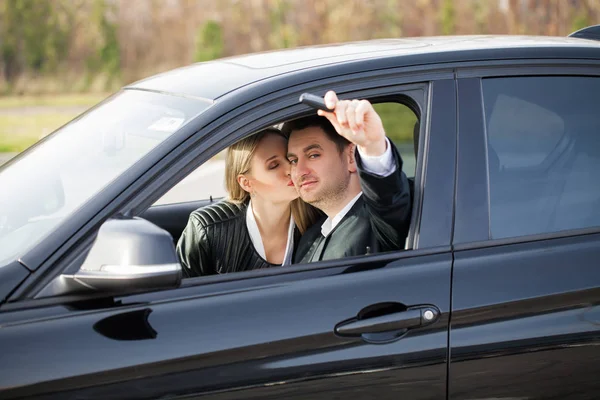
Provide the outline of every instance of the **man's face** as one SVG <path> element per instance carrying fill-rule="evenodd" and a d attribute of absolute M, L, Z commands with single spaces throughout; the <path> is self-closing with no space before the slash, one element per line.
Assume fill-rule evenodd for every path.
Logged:
<path fill-rule="evenodd" d="M 340 153 L 335 143 L 329 139 L 320 127 L 309 127 L 303 130 L 293 131 L 289 139 L 287 157 L 291 164 L 291 178 L 302 199 L 318 208 L 323 209 L 335 204 L 338 200 L 343 199 L 349 184 L 351 175 L 349 166 L 348 147 L 344 152 Z"/>

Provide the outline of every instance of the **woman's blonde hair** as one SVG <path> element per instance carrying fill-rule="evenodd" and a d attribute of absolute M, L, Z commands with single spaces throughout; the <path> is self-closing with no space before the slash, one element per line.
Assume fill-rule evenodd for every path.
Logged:
<path fill-rule="evenodd" d="M 225 184 L 229 201 L 239 204 L 248 202 L 250 194 L 241 187 L 238 182 L 238 176 L 249 172 L 252 159 L 261 140 L 268 134 L 276 134 L 288 139 L 282 132 L 274 128 L 268 128 L 251 136 L 241 140 L 232 145 L 228 148 L 226 156 L 225 175 Z M 291 211 L 299 231 L 303 234 L 320 216 L 319 211 L 314 207 L 297 198 L 291 202 Z"/>

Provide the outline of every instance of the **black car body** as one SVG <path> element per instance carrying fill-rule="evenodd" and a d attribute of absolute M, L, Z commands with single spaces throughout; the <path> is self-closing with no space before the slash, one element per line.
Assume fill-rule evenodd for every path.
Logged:
<path fill-rule="evenodd" d="M 151 98 L 152 104 L 175 98 L 201 105 L 203 109 L 68 214 L 47 233 L 0 266 L 0 398 L 201 398 L 220 399 L 286 398 L 427 399 L 596 399 L 600 397 L 600 183 L 600 101 L 600 42 L 579 38 L 477 36 L 386 40 L 274 52 L 208 62 L 165 73 L 126 87 L 123 92 Z M 117 221 L 151 222 L 178 238 L 191 211 L 215 199 L 154 206 L 154 202 L 193 170 L 237 140 L 267 126 L 314 112 L 297 101 L 302 92 L 322 94 L 331 88 L 344 97 L 404 102 L 419 118 L 412 224 L 406 250 L 296 266 L 190 279 L 137 285 L 86 290 L 73 278 L 100 239 L 100 227 Z M 0 177 L 25 162 L 61 135 L 60 131 L 2 167 Z M 340 328 L 344 322 L 354 322 L 358 333 L 344 334 Z M 382 318 L 396 323 L 394 331 L 380 331 Z M 8 190 L 35 190 L 18 185 Z"/>

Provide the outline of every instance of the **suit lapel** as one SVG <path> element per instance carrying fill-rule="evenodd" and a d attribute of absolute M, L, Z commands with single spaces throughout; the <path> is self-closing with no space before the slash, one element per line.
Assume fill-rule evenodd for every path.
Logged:
<path fill-rule="evenodd" d="M 321 259 L 326 239 L 320 233 L 319 235 L 313 244 L 314 251 L 313 251 L 311 256 L 309 262 L 313 262 L 320 261 Z"/>

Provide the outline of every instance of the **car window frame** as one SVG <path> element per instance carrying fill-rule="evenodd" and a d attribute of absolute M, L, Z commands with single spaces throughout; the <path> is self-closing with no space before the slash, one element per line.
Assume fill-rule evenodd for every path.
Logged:
<path fill-rule="evenodd" d="M 242 111 L 252 111 L 241 113 L 239 109 L 237 115 L 239 119 L 233 120 L 231 112 L 221 114 L 169 153 L 179 152 L 178 156 L 138 193 L 121 207 L 119 214 L 133 216 L 138 215 L 167 191 L 159 189 L 166 185 L 170 188 L 201 164 L 236 141 L 277 121 L 308 115 L 311 111 L 297 102 L 298 94 L 288 88 L 283 88 L 265 97 L 257 98 Z M 298 92 L 308 91 L 321 92 L 331 88 L 342 94 L 351 93 L 355 96 L 363 98 L 388 97 L 405 93 L 408 88 L 425 87 L 431 88 L 431 83 L 443 79 L 453 79 L 452 69 L 443 68 L 410 74 L 394 71 L 388 75 L 375 71 L 353 74 L 353 76 L 335 76 L 316 82 L 310 82 L 295 88 Z M 86 238 L 78 243 L 77 250 L 71 251 L 56 264 L 43 278 L 28 286 L 22 286 L 12 294 L 11 300 L 33 298 L 44 286 L 74 263 L 81 262 L 95 237 L 95 232 L 91 232 Z M 303 265 L 291 268 L 289 272 L 301 272 L 305 270 L 320 270 L 343 265 L 359 264 L 364 265 L 374 262 L 417 256 L 417 253 L 429 254 L 449 251 L 450 238 L 446 245 L 433 248 L 383 253 L 361 258 L 361 262 L 355 263 L 350 258 Z M 421 144 L 417 164 L 417 179 L 423 181 L 425 172 L 427 134 L 429 121 L 425 124 L 421 123 L 420 138 Z M 266 275 L 287 273 L 289 271 L 250 271 L 251 276 L 244 277 L 242 272 L 232 276 L 202 277 L 201 282 L 244 279 Z M 426 101 L 420 114 L 420 119 L 424 114 L 428 120 L 430 114 L 431 90 L 427 89 L 425 95 Z M 416 214 L 420 214 L 420 210 L 412 216 L 411 226 L 419 227 L 420 222 Z M 273 102 L 276 106 L 263 106 L 267 102 Z M 218 98 L 213 107 L 213 112 L 219 104 Z M 259 111 L 260 115 L 253 115 Z"/>
<path fill-rule="evenodd" d="M 457 70 L 457 83 L 459 90 L 459 109 L 469 109 L 469 115 L 459 116 L 459 125 L 469 127 L 459 132 L 458 146 L 457 199 L 455 225 L 452 246 L 456 251 L 499 246 L 600 233 L 600 226 L 541 233 L 505 238 L 491 239 L 490 212 L 490 188 L 487 139 L 485 129 L 482 80 L 488 78 L 533 77 L 557 76 L 592 77 L 600 78 L 600 60 L 582 59 L 543 59 L 539 60 L 520 60 L 513 65 L 508 66 L 506 62 L 489 62 L 487 66 L 479 65 L 470 66 Z M 468 213 L 467 209 L 477 211 Z"/>

